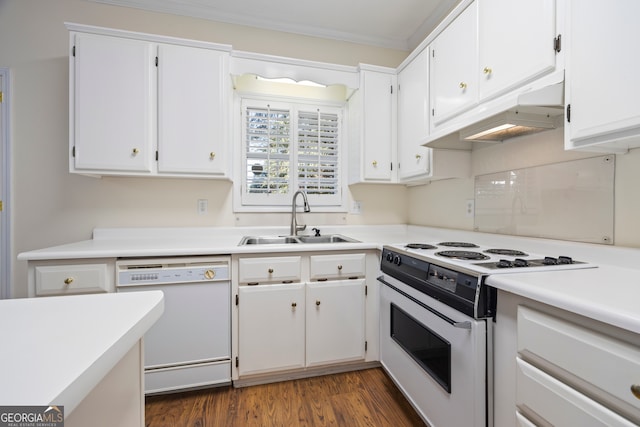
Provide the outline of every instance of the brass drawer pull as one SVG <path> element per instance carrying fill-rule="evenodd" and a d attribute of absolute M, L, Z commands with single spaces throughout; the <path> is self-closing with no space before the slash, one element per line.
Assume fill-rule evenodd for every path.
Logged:
<path fill-rule="evenodd" d="M 292 302 L 291 306 L 292 308 L 296 308 L 297 307 L 297 303 L 296 302 Z"/>
<path fill-rule="evenodd" d="M 66 277 L 68 278 L 64 279 L 64 284 L 68 286 L 69 285 L 74 281 L 74 278 L 72 277 Z"/>
<path fill-rule="evenodd" d="M 315 304 L 317 305 L 315 306 L 320 306 L 321 302 L 318 300 L 316 300 Z"/>
<path fill-rule="evenodd" d="M 273 268 L 269 268 L 268 271 L 269 274 L 271 274 L 275 271 L 274 270 Z"/>
<path fill-rule="evenodd" d="M 343 267 L 340 263 L 337 267 L 338 270 L 342 270 L 343 268 Z"/>

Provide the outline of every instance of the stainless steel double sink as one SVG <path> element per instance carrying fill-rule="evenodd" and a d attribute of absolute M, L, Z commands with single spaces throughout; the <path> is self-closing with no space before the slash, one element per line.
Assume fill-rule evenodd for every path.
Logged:
<path fill-rule="evenodd" d="M 309 235 L 289 236 L 247 236 L 243 237 L 238 246 L 247 245 L 257 245 L 280 244 L 309 244 L 332 243 L 357 243 L 360 241 L 338 234 L 330 234 L 332 235 L 314 236 Z"/>

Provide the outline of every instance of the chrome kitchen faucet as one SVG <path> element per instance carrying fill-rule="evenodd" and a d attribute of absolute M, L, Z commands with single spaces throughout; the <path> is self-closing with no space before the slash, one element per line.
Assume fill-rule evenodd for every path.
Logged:
<path fill-rule="evenodd" d="M 298 231 L 302 231 L 306 229 L 306 225 L 297 225 L 296 208 L 296 199 L 299 194 L 301 194 L 303 198 L 304 206 L 304 212 L 310 212 L 310 209 L 306 193 L 302 190 L 299 190 L 294 193 L 292 201 L 292 214 L 290 232 L 290 236 L 296 236 Z"/>

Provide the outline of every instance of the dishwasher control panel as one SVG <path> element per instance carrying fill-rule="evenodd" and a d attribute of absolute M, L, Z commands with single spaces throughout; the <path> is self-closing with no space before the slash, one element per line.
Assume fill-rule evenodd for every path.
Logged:
<path fill-rule="evenodd" d="M 133 261 L 121 262 L 117 262 L 117 286 L 154 285 L 160 284 L 191 283 L 219 281 L 230 281 L 229 268 L 228 262 L 194 263 L 177 263 L 167 262 L 157 263 L 152 260 L 145 260 L 145 263 L 130 263 Z"/>

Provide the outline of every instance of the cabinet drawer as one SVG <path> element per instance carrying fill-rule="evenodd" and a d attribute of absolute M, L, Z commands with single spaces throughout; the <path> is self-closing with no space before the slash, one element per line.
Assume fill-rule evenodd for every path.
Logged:
<path fill-rule="evenodd" d="M 243 258 L 239 259 L 239 283 L 270 283 L 297 282 L 301 280 L 301 257 L 297 256 L 291 256 L 289 257 L 274 257 L 252 258 Z"/>
<path fill-rule="evenodd" d="M 82 265 L 35 266 L 35 284 L 36 296 L 58 295 L 71 294 L 108 292 L 108 270 L 106 264 L 86 264 Z"/>
<path fill-rule="evenodd" d="M 530 421 L 525 417 L 518 411 L 516 411 L 516 427 L 536 427 L 535 424 Z"/>
<path fill-rule="evenodd" d="M 365 273 L 365 254 L 335 254 L 331 255 L 319 255 L 310 257 L 310 280 L 333 279 L 342 279 L 360 277 L 364 277 Z"/>
<path fill-rule="evenodd" d="M 571 322 L 522 306 L 518 306 L 518 353 L 525 359 L 569 383 L 575 383 L 578 387 L 587 389 L 590 395 L 607 406 L 636 420 L 640 420 L 640 399 L 636 398 L 631 391 L 631 385 L 640 385 L 640 348 L 599 332 L 583 327 Z"/>
<path fill-rule="evenodd" d="M 517 376 L 516 403 L 521 411 L 534 420 L 539 416 L 552 426 L 629 427 L 637 425 L 610 410 L 540 370 L 518 358 L 517 363 Z"/>

